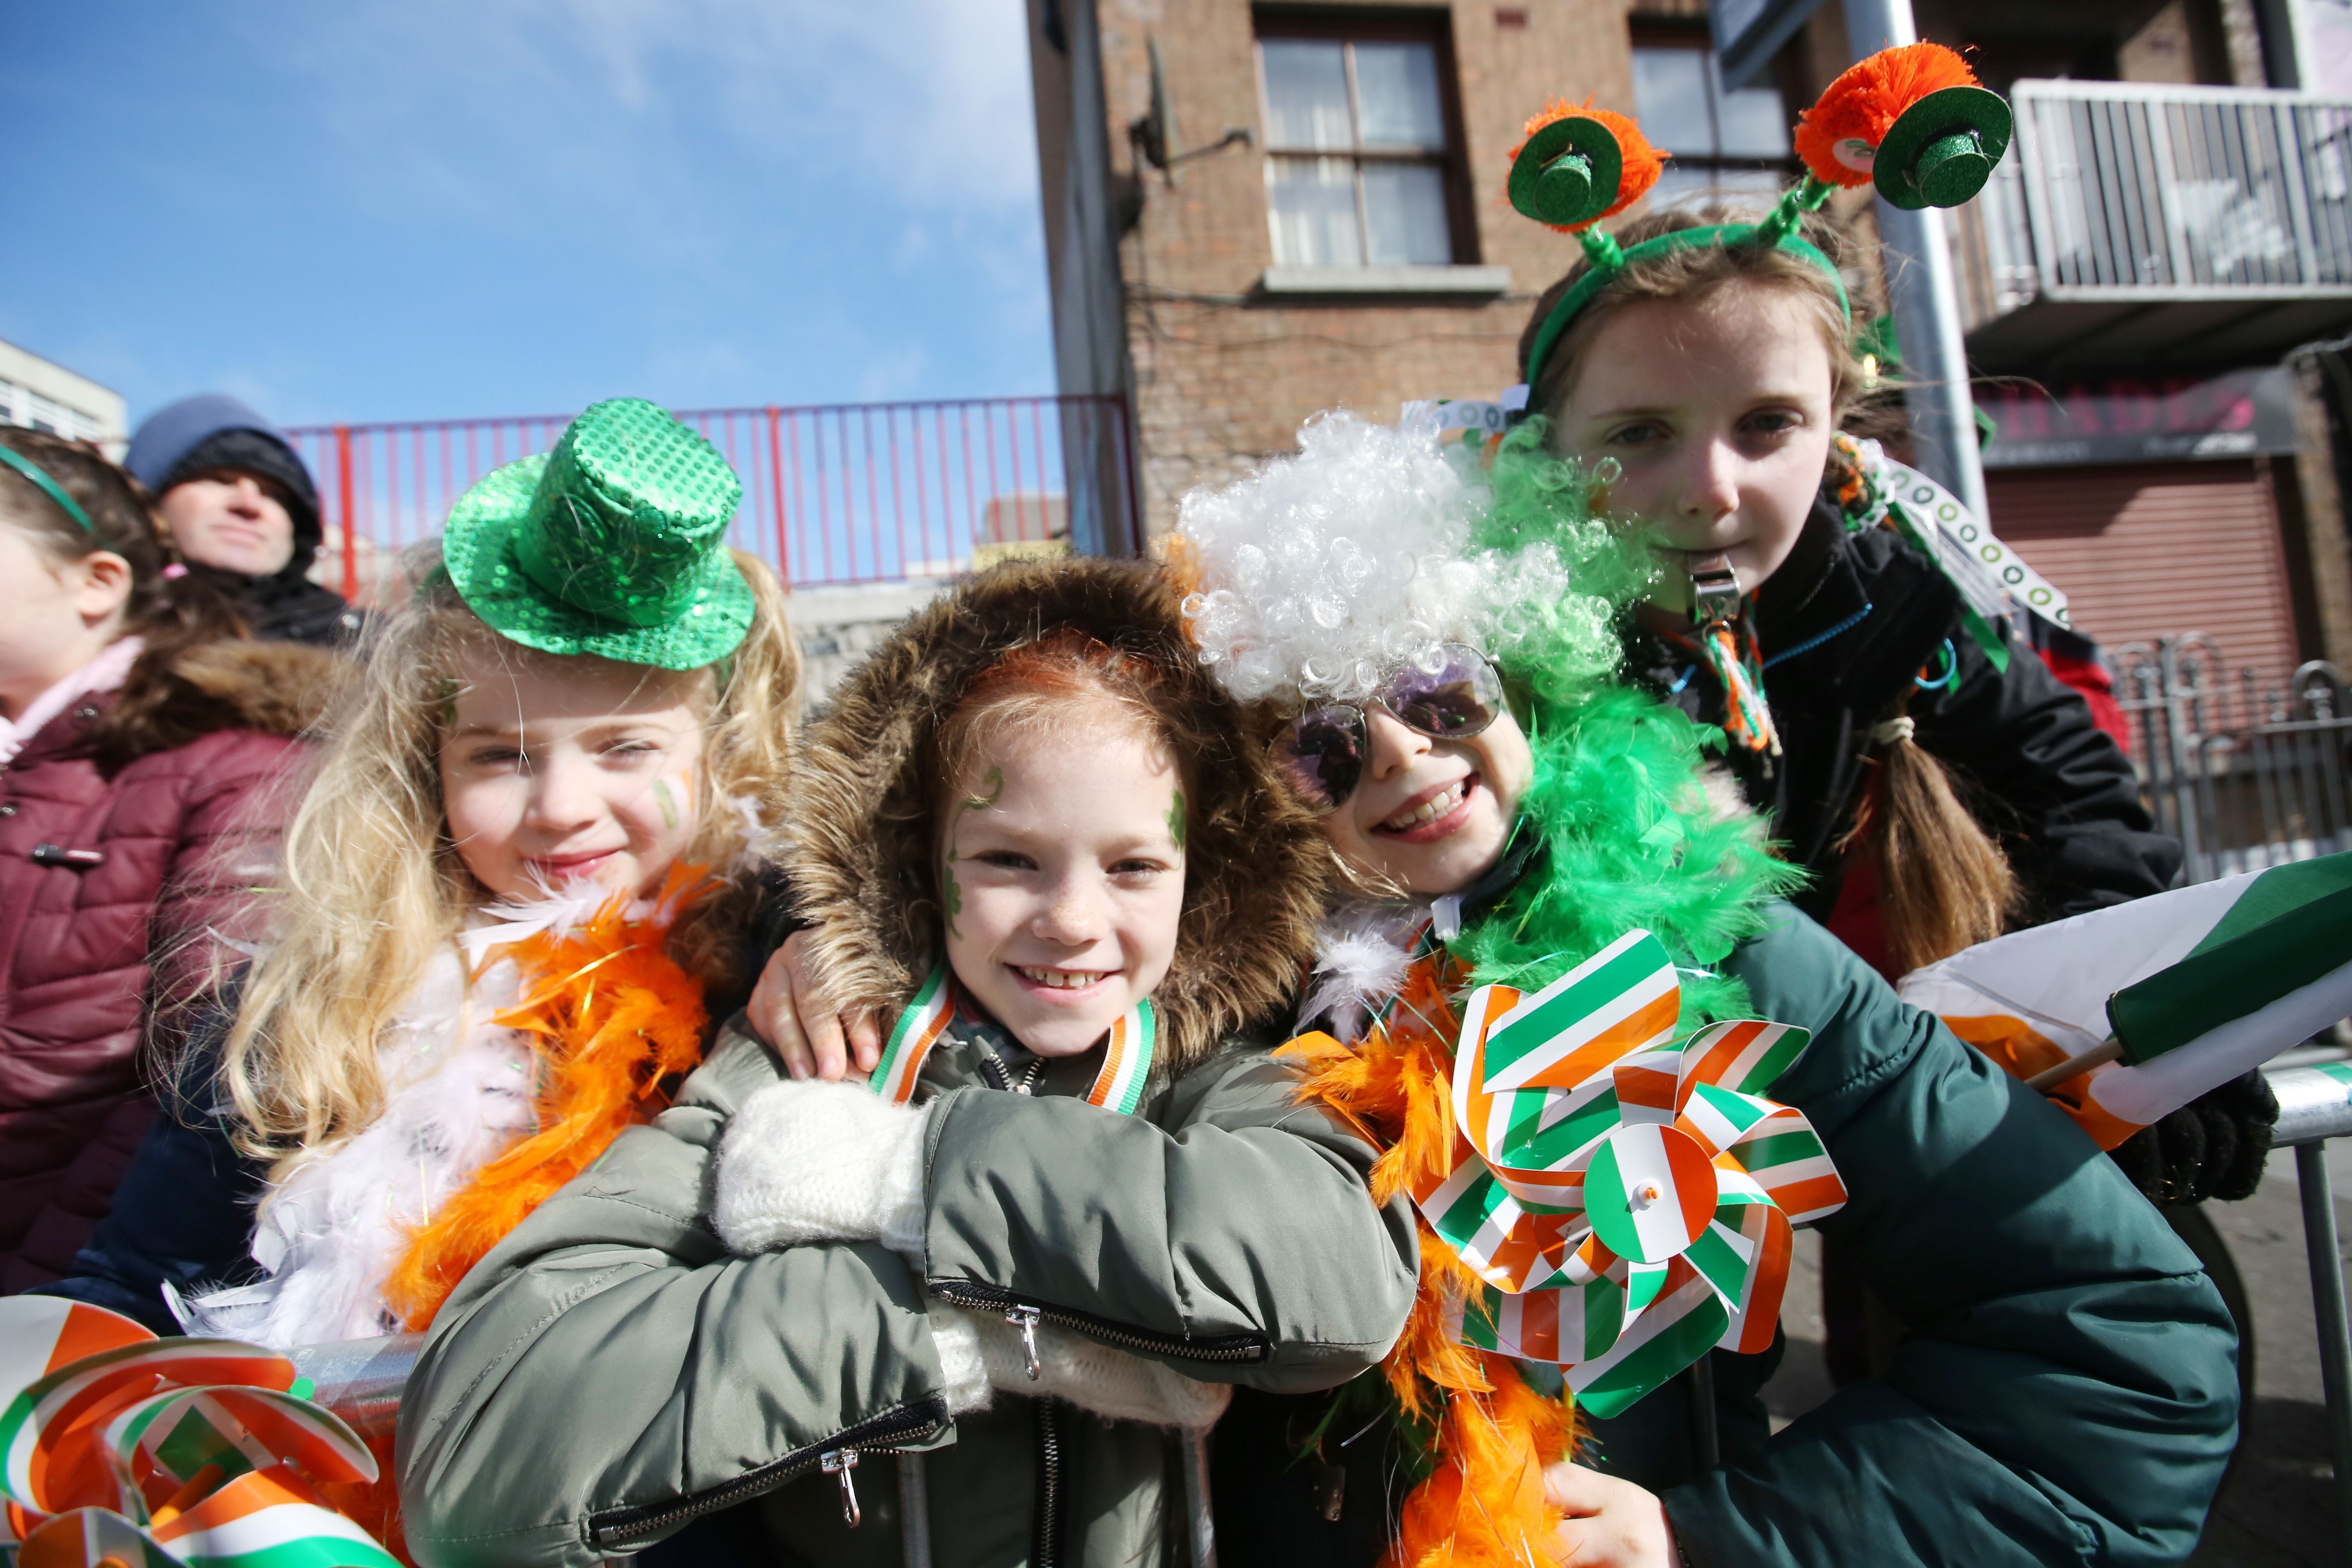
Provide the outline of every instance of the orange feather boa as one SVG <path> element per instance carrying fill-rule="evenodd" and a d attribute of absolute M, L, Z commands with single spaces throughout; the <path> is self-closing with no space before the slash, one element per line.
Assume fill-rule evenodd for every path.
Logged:
<path fill-rule="evenodd" d="M 667 1103 L 660 1085 L 699 1063 L 706 1017 L 701 984 L 667 954 L 664 943 L 673 920 L 705 887 L 698 868 L 673 868 L 651 920 L 630 921 L 625 896 L 617 896 L 569 932 L 544 931 L 505 949 L 526 978 L 521 1000 L 492 1021 L 530 1035 L 539 1066 L 535 1130 L 483 1167 L 415 1232 L 387 1279 L 385 1300 L 413 1332 L 424 1331 L 465 1274 L 537 1207 L 602 1153 L 627 1125 L 648 1119 Z"/>
<path fill-rule="evenodd" d="M 1458 1345 L 1444 1331 L 1444 1305 L 1449 1294 L 1474 1294 L 1477 1278 L 1420 1217 L 1421 1285 L 1402 1334 L 1382 1363 L 1383 1374 L 1407 1421 L 1436 1429 L 1433 1472 L 1407 1498 L 1385 1568 L 1525 1568 L 1555 1561 L 1551 1543 L 1563 1514 L 1544 1497 L 1544 1468 L 1570 1457 L 1580 1436 L 1571 1400 L 1549 1398 L 1527 1386 L 1510 1358 Z M 1300 1037 L 1280 1053 L 1305 1068 L 1303 1096 L 1320 1100 L 1381 1152 L 1370 1172 L 1372 1196 L 1383 1205 L 1444 1174 L 1456 1140 L 1450 1090 L 1453 1047 L 1460 1026 L 1446 994 L 1454 966 L 1443 953 L 1413 962 L 1387 1023 L 1351 1047 L 1321 1032 Z"/>

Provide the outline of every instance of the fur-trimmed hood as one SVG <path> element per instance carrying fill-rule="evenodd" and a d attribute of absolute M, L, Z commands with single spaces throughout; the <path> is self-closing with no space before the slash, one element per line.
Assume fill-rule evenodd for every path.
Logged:
<path fill-rule="evenodd" d="M 1328 864 L 1315 820 L 1286 794 L 1265 747 L 1254 742 L 1251 715 L 1213 684 L 1186 633 L 1175 588 L 1146 563 L 1072 559 L 1005 563 L 973 576 L 919 612 L 842 681 L 825 715 L 808 726 L 779 816 L 793 826 L 781 856 L 811 939 L 813 964 L 837 1005 L 881 1005 L 887 1023 L 908 1000 L 941 950 L 930 780 L 918 776 L 935 733 L 978 677 L 1011 651 L 1066 627 L 1164 668 L 1186 731 L 1213 736 L 1210 753 L 1185 760 L 1194 793 L 1186 846 L 1187 882 L 1180 939 L 1169 974 L 1153 994 L 1168 1068 L 1181 1071 L 1232 1033 L 1286 1005 L 1312 952 Z"/>
<path fill-rule="evenodd" d="M 299 736 L 320 719 L 352 665 L 347 658 L 320 648 L 286 642 L 224 639 L 142 654 L 121 688 L 90 724 L 82 742 L 104 767 L 112 769 L 144 755 L 182 747 L 202 735 L 232 729 L 280 736 Z"/>

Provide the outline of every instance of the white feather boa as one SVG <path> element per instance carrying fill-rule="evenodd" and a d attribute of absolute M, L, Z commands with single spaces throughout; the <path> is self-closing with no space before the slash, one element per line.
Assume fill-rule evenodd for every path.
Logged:
<path fill-rule="evenodd" d="M 1322 1019 L 1342 1040 L 1360 1038 L 1368 1026 L 1370 1012 L 1398 992 L 1404 983 L 1413 935 L 1433 917 L 1428 904 L 1349 904 L 1332 911 L 1318 927 L 1313 978 L 1297 1016 L 1298 1027 L 1305 1028 Z"/>
<path fill-rule="evenodd" d="M 531 1125 L 535 1054 L 524 1035 L 488 1021 L 518 1000 L 520 976 L 511 962 L 497 962 L 469 987 L 459 949 L 455 944 L 434 958 L 412 999 L 377 1040 L 378 1067 L 386 1089 L 383 1110 L 365 1130 L 302 1161 L 261 1203 L 250 1252 L 265 1277 L 254 1285 L 201 1294 L 175 1306 L 190 1332 L 234 1338 L 278 1349 L 394 1333 L 400 1328 L 383 1301 L 383 1286 L 413 1228 Z"/>
<path fill-rule="evenodd" d="M 575 884 L 532 900 L 497 902 L 474 911 L 466 930 L 431 961 L 415 993 L 377 1040 L 377 1062 L 386 1099 L 377 1120 L 347 1140 L 307 1155 L 261 1202 L 250 1253 L 264 1277 L 255 1284 L 182 1298 L 164 1287 L 172 1308 L 190 1332 L 234 1338 L 279 1350 L 397 1332 L 401 1326 L 383 1300 L 384 1285 L 414 1231 L 489 1162 L 533 1128 L 538 1058 L 527 1035 L 489 1021 L 520 1002 L 522 980 L 514 963 L 503 958 L 481 967 L 488 952 L 551 930 L 560 935 L 590 920 L 613 896 L 593 884 Z M 665 931 L 679 911 L 673 901 L 636 899 L 626 907 L 626 919 Z"/>

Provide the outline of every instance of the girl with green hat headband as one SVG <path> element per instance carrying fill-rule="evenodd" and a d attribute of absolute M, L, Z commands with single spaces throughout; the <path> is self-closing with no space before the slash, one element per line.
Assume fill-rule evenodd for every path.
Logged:
<path fill-rule="evenodd" d="M 1871 186 L 1897 206 L 1950 205 L 1973 195 L 2008 147 L 2010 113 L 1948 48 L 1923 43 L 1874 55 L 1841 76 L 1804 114 L 1793 138 L 1808 176 L 1765 215 L 1654 213 L 1604 237 L 1592 227 L 1601 195 L 1576 197 L 1569 163 L 1585 153 L 1622 207 L 1654 177 L 1659 160 L 1628 120 L 1555 106 L 1516 152 L 1509 195 L 1523 215 L 1580 233 L 1586 258 L 1538 301 L 1520 343 L 1530 412 L 1553 451 L 1616 465 L 1607 505 L 1644 522 L 1676 570 L 1627 623 L 1628 668 L 1685 711 L 1727 731 L 1728 769 L 1813 883 L 1797 900 L 1890 980 L 1991 935 L 2162 891 L 2179 872 L 2181 849 L 2147 817 L 2131 763 L 2084 700 L 2033 649 L 2073 650 L 2074 668 L 2095 673 L 2096 649 L 2068 625 L 2064 598 L 1939 487 L 1847 431 L 1868 383 L 1843 275 L 1853 244 L 1817 212 L 1838 187 Z M 2268 1108 L 2252 1084 L 2221 1091 L 2117 1152 L 2149 1194 L 2167 1200 L 2249 1194 L 2258 1178 Z M 2013 1043 L 1985 1041 L 2005 1065 L 2027 1076 L 2057 1060 L 2025 1059 Z"/>
<path fill-rule="evenodd" d="M 171 1315 L 280 1347 L 422 1328 L 470 1263 L 625 1127 L 660 1109 L 662 1083 L 698 1061 L 707 1016 L 730 1010 L 748 985 L 746 935 L 758 893 L 752 842 L 765 827 L 797 710 L 798 661 L 773 574 L 724 542 L 740 484 L 711 446 L 651 403 L 615 399 L 580 415 L 550 453 L 500 468 L 467 491 L 321 730 L 322 751 L 287 829 L 284 882 L 265 900 L 271 934 L 180 1078 L 186 1114 L 158 1130 L 125 1183 L 133 1198 L 100 1234 L 73 1290 L 169 1329 Z M 219 1179 L 187 1183 L 192 1154 Z"/>

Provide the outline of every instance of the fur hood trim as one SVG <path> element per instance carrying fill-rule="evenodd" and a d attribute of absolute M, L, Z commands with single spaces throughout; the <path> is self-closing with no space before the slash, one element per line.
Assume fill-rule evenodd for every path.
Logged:
<path fill-rule="evenodd" d="M 152 650 L 135 665 L 116 699 L 89 728 L 89 742 L 102 763 L 115 767 L 144 755 L 175 749 L 210 733 L 238 729 L 287 737 L 300 735 L 319 721 L 352 665 L 346 656 L 297 643 L 235 638 L 202 642 L 176 650 Z"/>
<path fill-rule="evenodd" d="M 1080 558 L 1004 563 L 974 575 L 920 611 L 843 680 L 827 712 L 803 731 L 802 757 L 774 816 L 793 826 L 781 855 L 811 938 L 813 964 L 838 1005 L 879 1005 L 890 1019 L 906 1005 L 941 949 L 929 780 L 919 773 L 937 731 L 977 678 L 1011 651 L 1066 627 L 1164 668 L 1177 731 L 1199 737 L 1200 754 L 1185 759 L 1191 787 L 1186 890 L 1179 943 L 1170 973 L 1151 998 L 1163 1031 L 1163 1069 L 1172 1076 L 1202 1058 L 1221 1039 L 1286 1005 L 1312 953 L 1328 862 L 1315 820 L 1285 790 L 1250 711 L 1225 695 L 1210 678 L 1185 630 L 1176 589 L 1149 563 Z"/>

